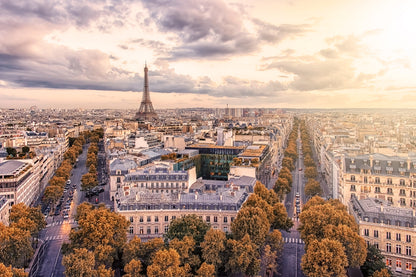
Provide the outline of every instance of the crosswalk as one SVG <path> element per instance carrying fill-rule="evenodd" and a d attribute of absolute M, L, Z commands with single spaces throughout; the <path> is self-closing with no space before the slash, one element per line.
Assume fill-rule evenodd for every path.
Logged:
<path fill-rule="evenodd" d="M 304 244 L 304 241 L 302 239 L 298 238 L 285 237 L 283 238 L 285 243 L 303 244 Z"/>
<path fill-rule="evenodd" d="M 73 219 L 67 219 L 69 220 L 57 221 L 46 225 L 47 229 L 49 227 L 51 227 L 59 225 L 67 224 L 71 224 L 75 223 L 75 220 Z"/>
<path fill-rule="evenodd" d="M 64 236 L 62 235 L 57 235 L 53 236 L 49 236 L 45 238 L 45 241 L 50 241 L 59 240 L 63 240 L 64 238 Z M 65 237 L 67 237 L 66 235 Z"/>

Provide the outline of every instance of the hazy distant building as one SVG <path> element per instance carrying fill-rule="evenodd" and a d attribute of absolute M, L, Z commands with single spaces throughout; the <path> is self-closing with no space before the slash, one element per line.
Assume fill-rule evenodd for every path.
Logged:
<path fill-rule="evenodd" d="M 155 111 L 154 110 L 150 97 L 148 78 L 148 70 L 147 65 L 145 65 L 144 72 L 144 86 L 142 99 L 141 104 L 139 110 L 136 114 L 135 119 L 140 121 L 144 121 L 148 120 L 157 119 L 157 115 Z"/>

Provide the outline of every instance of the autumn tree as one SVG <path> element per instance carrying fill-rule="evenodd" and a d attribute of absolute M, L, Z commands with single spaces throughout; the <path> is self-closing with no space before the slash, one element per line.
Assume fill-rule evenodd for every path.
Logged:
<path fill-rule="evenodd" d="M 96 186 L 98 185 L 98 181 L 96 175 L 97 174 L 89 173 L 85 173 L 81 178 L 81 186 L 82 190 L 87 190 L 91 189 Z"/>
<path fill-rule="evenodd" d="M 194 214 L 190 214 L 173 220 L 172 221 L 169 226 L 168 232 L 165 235 L 167 239 L 171 240 L 175 238 L 182 240 L 186 236 L 191 236 L 195 240 L 197 247 L 202 242 L 206 233 L 210 229 L 210 225 Z"/>
<path fill-rule="evenodd" d="M 326 225 L 324 232 L 324 236 L 329 239 L 336 240 L 342 243 L 343 247 L 344 247 L 348 262 L 348 266 L 355 268 L 359 267 L 364 264 L 367 254 L 367 249 L 366 244 L 364 240 L 358 233 L 354 231 L 348 226 L 340 224 L 336 226 L 334 225 Z"/>
<path fill-rule="evenodd" d="M 254 187 L 254 194 L 258 195 L 261 199 L 265 200 L 269 205 L 273 205 L 278 202 L 279 202 L 279 200 L 275 192 L 272 190 L 267 189 L 261 182 L 257 181 L 255 186 Z"/>
<path fill-rule="evenodd" d="M 280 199 L 283 199 L 283 196 L 289 192 L 290 192 L 291 188 L 287 179 L 279 177 L 278 177 L 273 188 L 273 189 Z"/>
<path fill-rule="evenodd" d="M 270 228 L 270 224 L 268 220 L 265 212 L 261 209 L 257 207 L 243 207 L 238 213 L 236 219 L 232 222 L 231 227 L 232 232 L 235 239 L 240 240 L 247 234 L 252 242 L 258 246 L 263 245 Z"/>
<path fill-rule="evenodd" d="M 155 238 L 145 242 L 141 242 L 141 239 L 136 236 L 124 246 L 123 251 L 123 260 L 124 264 L 128 264 L 133 259 L 141 261 L 142 273 L 145 274 L 148 266 L 151 264 L 154 257 L 157 251 L 165 249 L 165 244 L 162 238 Z"/>
<path fill-rule="evenodd" d="M 136 260 L 134 259 L 125 265 L 124 269 L 125 275 L 122 276 L 126 277 L 142 277 L 143 275 L 141 274 L 142 268 L 140 260 Z"/>
<path fill-rule="evenodd" d="M 309 179 L 305 186 L 304 192 L 307 197 L 308 198 L 312 197 L 316 195 L 322 195 L 322 189 L 319 182 L 313 179 Z"/>
<path fill-rule="evenodd" d="M 78 224 L 79 225 L 77 229 L 72 229 L 70 233 L 70 238 L 71 242 L 68 249 L 84 248 L 93 252 L 93 255 L 99 255 L 101 251 L 105 252 L 101 256 L 110 255 L 112 259 L 117 260 L 121 256 L 122 250 L 127 240 L 127 229 L 129 222 L 122 216 L 109 210 L 104 207 L 101 207 L 91 210 L 87 213 L 79 217 Z M 106 260 L 102 259 L 103 263 Z"/>
<path fill-rule="evenodd" d="M 46 227 L 46 222 L 44 217 L 39 207 L 38 208 L 26 206 L 24 203 L 20 203 L 13 205 L 10 211 L 9 221 L 13 227 L 18 227 L 22 229 L 30 232 L 31 236 L 37 236 L 41 230 Z"/>
<path fill-rule="evenodd" d="M 13 268 L 12 266 L 7 267 L 2 263 L 0 263 L 0 276 L 5 277 L 27 277 L 28 275 L 24 270 L 24 269 Z"/>
<path fill-rule="evenodd" d="M 288 157 L 284 157 L 282 160 L 282 166 L 287 168 L 291 171 L 293 171 L 295 168 L 294 163 L 292 158 Z"/>
<path fill-rule="evenodd" d="M 324 277 L 341 276 L 345 276 L 345 268 L 347 267 L 348 263 L 343 246 L 339 241 L 328 239 L 324 239 L 320 241 L 315 239 L 311 241 L 308 245 L 306 252 L 302 258 L 301 267 L 304 274 L 310 277 Z"/>
<path fill-rule="evenodd" d="M 199 257 L 195 252 L 195 240 L 190 236 L 186 236 L 181 240 L 180 240 L 176 238 L 170 241 L 169 244 L 169 248 L 171 248 L 177 251 L 177 252 L 180 256 L 180 264 L 183 266 L 188 264 L 194 272 L 200 267 L 201 263 L 201 261 Z"/>
<path fill-rule="evenodd" d="M 214 265 L 217 273 L 223 266 L 225 258 L 225 253 L 226 237 L 225 233 L 219 230 L 209 229 L 204 238 L 204 240 L 201 244 L 202 252 L 202 258 L 208 263 Z"/>
<path fill-rule="evenodd" d="M 46 204 L 50 204 L 54 205 L 60 198 L 63 194 L 63 190 L 65 189 L 61 186 L 50 186 L 50 185 L 46 187 L 44 193 L 42 200 L 42 202 Z"/>
<path fill-rule="evenodd" d="M 14 227 L 13 226 L 7 227 L 0 223 L 0 262 L 7 266 L 10 266 L 19 268 L 23 268 L 26 266 L 29 259 L 33 254 L 33 249 L 31 245 L 31 237 L 29 231 Z"/>
<path fill-rule="evenodd" d="M 384 269 L 380 269 L 374 272 L 371 276 L 372 277 L 391 277 L 392 275 L 388 268 L 382 268 Z"/>
<path fill-rule="evenodd" d="M 183 267 L 180 266 L 180 258 L 178 253 L 173 249 L 166 250 L 160 250 L 156 253 L 152 263 L 147 269 L 147 276 L 152 277 L 180 276 L 186 276 L 188 272 L 189 268 Z"/>
<path fill-rule="evenodd" d="M 261 259 L 261 266 L 262 276 L 274 276 L 277 272 L 277 262 L 278 256 L 277 251 L 272 251 L 270 245 L 266 245 L 263 250 L 262 252 Z"/>
<path fill-rule="evenodd" d="M 200 267 L 197 272 L 197 277 L 212 277 L 216 276 L 215 273 L 215 266 L 211 264 L 205 263 L 206 262 L 202 263 Z"/>
<path fill-rule="evenodd" d="M 246 233 L 242 238 L 237 240 L 231 239 L 227 239 L 226 249 L 227 255 L 226 253 L 227 260 L 225 266 L 225 268 L 227 275 L 242 273 L 249 276 L 253 276 L 257 275 L 260 270 L 260 259 L 257 245 L 250 240 L 250 236 Z"/>
<path fill-rule="evenodd" d="M 316 178 L 317 176 L 317 172 L 316 167 L 306 167 L 305 172 L 305 177 L 308 178 Z"/>
<path fill-rule="evenodd" d="M 73 277 L 96 276 L 95 263 L 95 259 L 93 253 L 84 248 L 79 249 L 75 249 L 73 253 L 64 256 L 62 260 L 62 264 L 63 264 L 65 268 L 65 273 L 64 271 L 65 276 Z"/>

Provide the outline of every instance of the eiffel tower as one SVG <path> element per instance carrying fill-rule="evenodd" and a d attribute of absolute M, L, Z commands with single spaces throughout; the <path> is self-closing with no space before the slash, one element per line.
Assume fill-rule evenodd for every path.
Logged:
<path fill-rule="evenodd" d="M 144 71 L 144 86 L 142 99 L 141 104 L 139 110 L 136 114 L 135 119 L 140 121 L 156 119 L 158 117 L 154 110 L 152 103 L 150 99 L 149 89 L 148 78 L 148 71 L 147 64 L 145 64 Z"/>

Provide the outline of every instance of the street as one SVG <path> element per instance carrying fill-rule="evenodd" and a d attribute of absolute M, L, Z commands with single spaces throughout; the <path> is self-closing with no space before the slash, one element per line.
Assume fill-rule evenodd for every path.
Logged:
<path fill-rule="evenodd" d="M 292 191 L 286 195 L 285 202 L 285 206 L 289 217 L 291 217 L 295 225 L 291 228 L 290 232 L 282 231 L 282 236 L 285 242 L 283 252 L 279 264 L 279 270 L 280 276 L 286 276 L 293 277 L 304 276 L 301 270 L 301 258 L 305 252 L 304 247 L 304 242 L 301 240 L 299 231 L 297 230 L 300 223 L 296 214 L 295 194 L 299 193 L 300 201 L 300 207 L 305 203 L 306 199 L 304 192 L 304 187 L 305 185 L 303 169 L 304 168 L 303 161 L 303 157 L 300 136 L 298 133 L 297 146 L 298 158 L 295 164 L 295 169 L 292 173 L 293 176 Z"/>
<path fill-rule="evenodd" d="M 76 208 L 83 200 L 83 192 L 80 191 L 81 187 L 81 176 L 87 172 L 85 164 L 86 162 L 87 150 L 87 146 L 83 146 L 83 153 L 78 158 L 77 168 L 73 168 L 70 179 L 72 184 L 76 184 L 76 187 L 74 191 L 72 204 L 69 211 L 69 218 L 64 220 L 63 215 L 62 214 L 55 216 L 49 216 L 46 218 L 47 224 L 46 228 L 40 232 L 40 239 L 48 243 L 46 247 L 40 268 L 37 276 L 41 277 L 50 276 L 64 276 L 63 272 L 65 269 L 62 263 L 62 258 L 61 249 L 63 242 L 69 242 L 69 235 L 71 228 L 76 226 L 76 223 L 73 218 L 76 213 Z M 64 199 L 68 200 L 68 192 L 64 194 Z"/>

